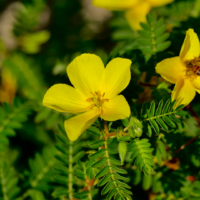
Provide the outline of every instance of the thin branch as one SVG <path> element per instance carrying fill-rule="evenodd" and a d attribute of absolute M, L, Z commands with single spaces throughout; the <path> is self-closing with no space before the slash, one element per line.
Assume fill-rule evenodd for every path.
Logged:
<path fill-rule="evenodd" d="M 157 87 L 157 85 L 147 83 L 139 82 L 139 85 L 143 86 L 152 87 Z"/>
<path fill-rule="evenodd" d="M 186 143 L 184 144 L 178 149 L 173 153 L 176 154 L 187 147 L 187 146 L 193 142 L 197 139 L 198 139 L 198 138 L 200 134 L 200 133 L 198 134 Z M 190 106 L 192 105 L 189 105 L 186 107 L 187 109 L 194 118 L 198 124 L 198 125 L 200 129 L 200 121 L 199 117 L 192 107 Z"/>
<path fill-rule="evenodd" d="M 186 148 L 184 147 L 186 147 L 190 144 L 197 139 L 198 139 L 198 138 L 200 134 L 200 132 L 198 135 L 194 137 L 189 141 L 183 145 L 173 153 L 176 154 L 180 151 L 184 149 Z"/>
<path fill-rule="evenodd" d="M 195 119 L 197 122 L 200 128 L 200 120 L 198 115 L 197 114 L 191 106 L 192 105 L 189 105 L 186 107 L 187 109 L 190 113 Z"/>
<path fill-rule="evenodd" d="M 74 142 L 70 141 L 69 148 L 69 182 L 68 186 L 69 192 L 69 200 L 73 200 L 73 150 L 72 143 Z"/>

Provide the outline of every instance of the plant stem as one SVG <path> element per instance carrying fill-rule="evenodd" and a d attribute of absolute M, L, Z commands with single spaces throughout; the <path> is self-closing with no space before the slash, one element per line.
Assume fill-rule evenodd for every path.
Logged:
<path fill-rule="evenodd" d="M 69 183 L 68 187 L 69 191 L 69 200 L 73 200 L 73 148 L 72 143 L 74 142 L 70 141 L 69 144 Z"/>
<path fill-rule="evenodd" d="M 181 146 L 181 147 L 174 152 L 174 154 L 175 154 L 184 149 L 186 148 L 184 147 L 186 147 L 194 141 L 199 137 L 200 133 L 198 135 L 194 137 L 189 141 Z"/>
<path fill-rule="evenodd" d="M 106 152 L 105 155 L 107 159 L 107 163 L 109 167 L 109 171 L 111 175 L 111 179 L 112 179 L 115 186 L 115 187 L 120 195 L 121 197 L 121 192 L 118 187 L 116 180 L 114 176 L 114 171 L 112 170 L 110 158 L 108 150 L 107 137 L 105 137 L 105 143 L 104 141 L 105 147 Z"/>
<path fill-rule="evenodd" d="M 110 159 L 109 153 L 108 150 L 108 146 L 107 141 L 108 137 L 107 137 L 109 134 L 108 128 L 105 119 L 104 121 L 104 130 L 106 137 L 105 135 L 105 140 L 104 145 L 106 152 L 105 150 L 105 155 L 107 159 L 107 163 L 109 167 L 109 171 L 111 175 L 111 179 L 112 179 L 115 186 L 115 187 L 120 195 L 121 197 L 121 192 L 118 187 L 116 180 L 114 176 L 114 171 L 112 169 L 111 164 L 112 166 Z"/>
<path fill-rule="evenodd" d="M 157 87 L 157 85 L 147 83 L 139 82 L 139 85 L 143 86 L 152 87 Z"/>
<path fill-rule="evenodd" d="M 192 105 L 189 105 L 186 107 L 190 113 L 195 119 L 197 122 L 200 128 L 200 121 L 199 117 L 192 107 L 190 106 Z"/>
<path fill-rule="evenodd" d="M 103 119 L 104 125 L 104 131 L 106 135 L 106 137 L 109 133 L 106 121 L 104 120 Z"/>
<path fill-rule="evenodd" d="M 197 139 L 198 139 L 198 138 L 200 134 L 200 133 L 198 134 L 186 143 L 181 146 L 180 148 L 175 151 L 174 150 L 174 154 L 176 154 L 180 151 L 184 149 L 186 148 L 184 147 L 186 147 L 190 144 Z M 198 124 L 199 126 L 200 129 L 200 121 L 199 117 L 192 107 L 190 106 L 192 105 L 189 105 L 186 107 L 190 113 L 194 118 Z"/>

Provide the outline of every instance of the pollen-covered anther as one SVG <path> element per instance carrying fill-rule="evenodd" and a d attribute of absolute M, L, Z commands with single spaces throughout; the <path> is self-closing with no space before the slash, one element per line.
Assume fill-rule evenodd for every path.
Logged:
<path fill-rule="evenodd" d="M 196 57 L 192 60 L 188 61 L 185 63 L 186 67 L 186 76 L 190 76 L 189 77 L 194 79 L 196 76 L 200 76 L 200 58 L 198 57 Z"/>
<path fill-rule="evenodd" d="M 101 109 L 101 108 L 104 103 L 104 102 L 108 102 L 110 100 L 108 99 L 103 99 L 103 98 L 105 95 L 105 93 L 102 94 L 102 96 L 100 91 L 95 91 L 95 93 L 90 93 L 94 96 L 92 97 L 87 99 L 86 101 L 87 101 L 92 104 L 90 106 L 89 108 L 91 109 L 95 106 L 100 109 Z"/>

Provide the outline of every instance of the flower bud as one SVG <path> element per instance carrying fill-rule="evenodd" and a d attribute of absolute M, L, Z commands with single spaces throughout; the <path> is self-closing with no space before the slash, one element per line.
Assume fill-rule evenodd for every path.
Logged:
<path fill-rule="evenodd" d="M 124 163 L 125 158 L 127 151 L 127 146 L 126 142 L 122 141 L 120 141 L 118 146 L 119 154 L 121 161 L 121 165 L 125 164 Z"/>
<path fill-rule="evenodd" d="M 142 135 L 143 129 L 142 131 L 143 127 L 142 124 L 137 118 L 133 117 L 131 117 L 130 120 L 128 131 L 129 135 L 134 138 L 137 137 L 141 137 Z"/>

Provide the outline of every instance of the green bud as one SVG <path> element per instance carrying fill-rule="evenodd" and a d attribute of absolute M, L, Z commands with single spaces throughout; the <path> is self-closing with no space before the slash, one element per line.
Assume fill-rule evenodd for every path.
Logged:
<path fill-rule="evenodd" d="M 130 120 L 128 132 L 130 136 L 134 138 L 136 137 L 140 137 L 142 136 L 143 128 L 142 124 L 137 118 L 133 117 L 132 116 Z"/>
<path fill-rule="evenodd" d="M 126 142 L 122 141 L 120 141 L 118 146 L 119 154 L 121 161 L 121 165 L 125 164 L 124 163 L 125 158 L 127 151 L 127 146 Z"/>
<path fill-rule="evenodd" d="M 150 189 L 150 188 L 152 185 L 152 175 L 151 174 L 149 175 L 145 175 L 144 173 L 143 179 L 142 186 L 144 190 L 146 190 Z"/>

